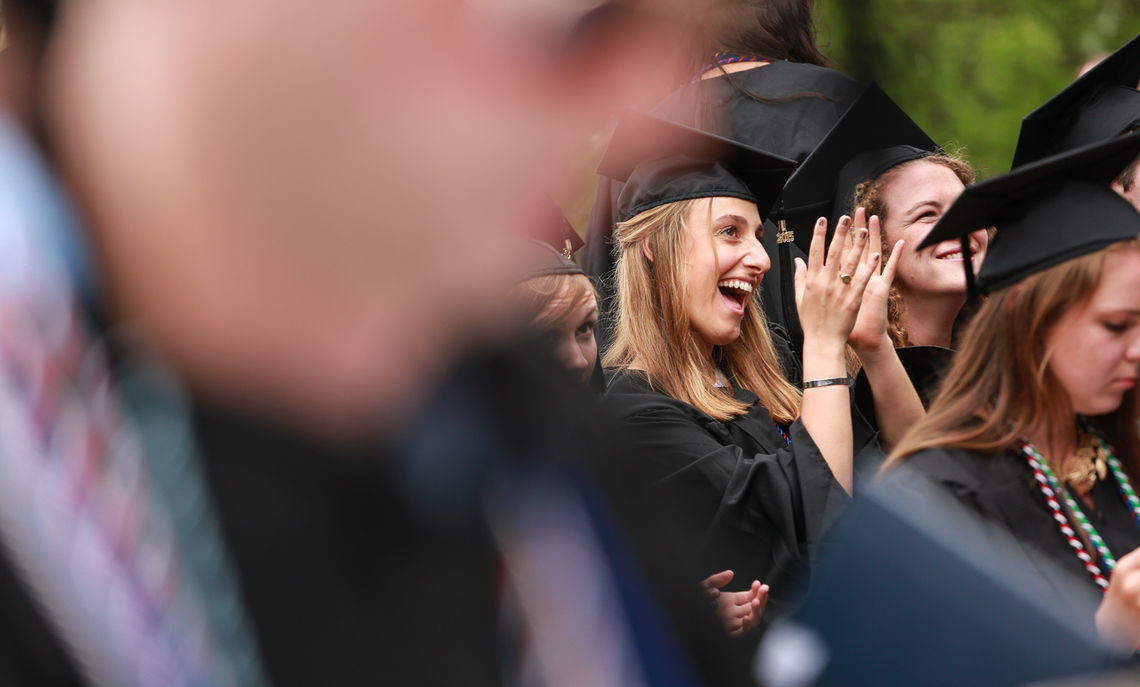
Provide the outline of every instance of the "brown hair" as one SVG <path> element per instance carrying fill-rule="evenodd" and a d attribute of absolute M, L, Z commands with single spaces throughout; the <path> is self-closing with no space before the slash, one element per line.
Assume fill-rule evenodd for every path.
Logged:
<path fill-rule="evenodd" d="M 885 222 L 888 210 L 883 199 L 884 189 L 901 170 L 915 162 L 924 161 L 942 165 L 952 170 L 962 183 L 968 186 L 975 181 L 975 172 L 971 165 L 957 153 L 941 152 L 899 164 L 874 178 L 859 184 L 856 188 L 850 206 L 843 211 L 849 214 L 856 208 L 864 207 L 868 216 L 878 215 L 881 221 Z M 895 348 L 910 345 L 909 336 L 901 321 L 904 305 L 898 287 L 892 287 L 888 300 L 888 334 Z M 884 233 L 882 237 L 882 258 L 884 262 L 890 257 L 891 247 Z"/>
<path fill-rule="evenodd" d="M 713 44 L 713 50 L 766 58 L 770 60 L 784 60 L 827 67 L 828 62 L 815 42 L 814 0 L 744 0 L 729 4 L 719 28 L 719 34 Z"/>
<path fill-rule="evenodd" d="M 564 320 L 592 296 L 596 299 L 596 293 L 588 278 L 581 274 L 556 274 L 536 276 L 519 283 L 514 291 L 522 314 L 529 320 L 531 327 L 540 330 L 548 330 L 553 328 Z M 555 307 L 548 307 L 553 303 Z"/>
<path fill-rule="evenodd" d="M 1114 183 L 1119 184 L 1122 188 L 1124 192 L 1130 192 L 1135 183 L 1137 170 L 1140 165 L 1140 156 L 1138 156 L 1119 174 Z"/>
<path fill-rule="evenodd" d="M 1119 242 L 1103 250 L 1067 261 L 1037 273 L 1016 284 L 997 291 L 982 304 L 966 330 L 962 346 L 926 416 L 900 442 L 888 459 L 888 468 L 925 449 L 935 447 L 950 447 L 994 453 L 1015 447 L 1019 440 L 1052 418 L 1065 417 L 1073 412 L 1061 383 L 1047 367 L 1053 353 L 1046 346 L 1047 335 L 1064 314 L 1089 302 L 1096 290 L 1108 252 L 1125 248 L 1140 249 L 1140 240 Z M 1140 407 L 1140 398 L 1134 388 L 1125 393 L 1121 406 L 1110 414 L 1089 419 L 1115 450 L 1132 475 L 1139 475 L 1137 462 L 1140 458 L 1140 439 L 1136 423 Z"/>
<path fill-rule="evenodd" d="M 757 394 L 760 403 L 777 422 L 790 423 L 800 414 L 801 394 L 783 375 L 757 294 L 747 303 L 739 337 L 729 345 L 715 348 L 712 360 L 703 355 L 690 323 L 685 296 L 685 237 L 687 217 L 699 202 L 711 203 L 711 198 L 675 202 L 655 207 L 617 225 L 613 238 L 621 251 L 615 269 L 617 307 L 614 340 L 604 359 L 604 366 L 627 369 L 636 358 L 652 385 L 672 397 L 685 402 L 721 421 L 746 413 L 749 406 L 733 398 L 731 389 L 714 386 L 717 362 L 732 381 Z M 648 259 L 641 248 L 644 240 L 655 259 Z"/>

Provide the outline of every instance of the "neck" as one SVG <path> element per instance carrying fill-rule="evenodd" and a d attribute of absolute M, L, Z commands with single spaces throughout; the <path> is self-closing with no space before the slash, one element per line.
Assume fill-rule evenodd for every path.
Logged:
<path fill-rule="evenodd" d="M 1057 422 L 1038 422 L 1028 433 L 1026 439 L 1031 443 L 1055 466 L 1063 465 L 1065 458 L 1077 448 L 1077 418 L 1073 416 Z"/>
<path fill-rule="evenodd" d="M 900 317 L 900 323 L 906 331 L 909 345 L 924 345 L 939 346 L 947 348 L 951 347 L 954 323 L 965 302 L 965 294 L 956 294 L 920 295 L 901 291 L 904 307 Z"/>

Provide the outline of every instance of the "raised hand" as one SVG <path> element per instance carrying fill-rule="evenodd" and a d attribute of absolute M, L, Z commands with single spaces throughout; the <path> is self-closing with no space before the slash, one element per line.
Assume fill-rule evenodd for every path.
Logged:
<path fill-rule="evenodd" d="M 846 241 L 851 219 L 845 215 L 840 222 L 824 257 L 827 220 L 821 217 L 815 226 L 807 264 L 797 257 L 795 277 L 797 307 L 807 348 L 809 341 L 845 344 L 855 324 L 865 289 L 880 260 L 879 246 L 869 244 L 867 227 L 858 227 L 851 242 Z"/>
<path fill-rule="evenodd" d="M 880 269 L 873 270 L 864 292 L 857 318 L 847 341 L 861 357 L 881 350 L 892 345 L 887 332 L 888 318 L 887 314 L 888 299 L 899 259 L 904 245 L 904 241 L 898 240 L 893 247 L 889 259 Z M 859 207 L 855 212 L 854 225 L 856 233 L 863 227 L 868 227 L 868 245 L 872 250 L 882 245 L 879 216 L 872 216 L 867 220 L 864 208 Z"/>

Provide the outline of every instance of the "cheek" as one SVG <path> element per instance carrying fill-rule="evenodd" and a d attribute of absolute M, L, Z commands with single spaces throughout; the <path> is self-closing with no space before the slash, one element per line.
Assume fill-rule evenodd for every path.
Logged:
<path fill-rule="evenodd" d="M 597 346 L 595 337 L 591 335 L 588 340 L 581 345 L 581 351 L 591 368 L 595 363 L 597 358 Z"/>
<path fill-rule="evenodd" d="M 972 235 L 978 246 L 978 252 L 976 257 L 979 256 L 984 255 L 988 248 L 989 240 L 988 231 L 982 230 L 973 233 Z"/>
<path fill-rule="evenodd" d="M 1110 381 L 1124 355 L 1124 346 L 1119 343 L 1099 334 L 1093 326 L 1068 330 L 1065 336 L 1056 343 L 1050 365 L 1051 371 L 1061 382 L 1071 396 L 1077 397 L 1083 394 L 1095 393 L 1103 389 Z"/>

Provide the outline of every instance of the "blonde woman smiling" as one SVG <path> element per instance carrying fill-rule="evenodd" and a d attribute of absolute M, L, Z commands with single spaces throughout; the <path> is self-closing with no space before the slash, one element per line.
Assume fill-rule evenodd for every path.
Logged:
<path fill-rule="evenodd" d="M 866 292 L 869 296 L 860 329 L 879 329 L 883 335 L 856 337 L 873 343 L 859 350 L 882 393 L 894 394 L 901 407 L 922 408 L 885 334 L 885 298 L 896 263 L 880 268 L 878 226 L 856 228 L 852 241 L 845 225 L 824 252 L 825 219 L 818 221 L 807 264 L 797 263 L 797 299 L 805 337 L 802 391 L 787 381 L 784 368 L 796 365 L 782 339 L 773 340 L 756 294 L 771 263 L 762 245 L 762 209 L 768 210 L 794 164 L 720 139 L 724 152 L 715 158 L 706 152 L 717 137 L 643 118 L 619 129 L 602 165 L 611 177 L 628 178 L 619 201 L 622 218 L 614 234 L 620 250 L 616 275 L 617 321 L 614 341 L 604 365 L 616 370 L 605 398 L 621 418 L 629 438 L 652 459 L 635 467 L 636 474 L 668 501 L 683 522 L 677 545 L 698 547 L 710 574 L 729 569 L 742 584 L 767 581 L 777 608 L 789 597 L 814 547 L 847 500 L 852 484 L 853 452 L 878 449 L 859 416 L 852 416 L 844 354 Z M 649 158 L 646 131 L 655 128 L 676 130 L 670 143 L 672 156 Z"/>

